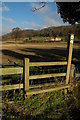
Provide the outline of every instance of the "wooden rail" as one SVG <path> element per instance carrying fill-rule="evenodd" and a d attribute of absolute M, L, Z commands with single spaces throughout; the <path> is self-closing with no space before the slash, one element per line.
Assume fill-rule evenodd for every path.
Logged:
<path fill-rule="evenodd" d="M 66 76 L 66 73 L 53 73 L 55 74 L 50 74 L 38 75 L 30 76 L 29 79 L 30 80 L 36 79 L 47 78 L 55 77 Z"/>
<path fill-rule="evenodd" d="M 69 85 L 61 85 L 63 86 L 58 86 L 53 88 L 40 90 L 37 90 L 26 92 L 26 95 L 38 94 L 47 92 L 58 91 L 59 90 L 71 88 L 71 86 Z"/>
<path fill-rule="evenodd" d="M 0 86 L 0 91 L 13 90 L 18 89 L 22 89 L 23 88 L 23 84 L 17 84 L 15 85 L 10 85 Z"/>
<path fill-rule="evenodd" d="M 30 61 L 29 66 L 54 66 L 57 65 L 55 66 L 62 65 L 67 65 L 67 62 L 65 61 L 61 62 L 31 62 Z"/>
<path fill-rule="evenodd" d="M 23 68 L 21 67 L 17 67 L 19 68 L 0 68 L 0 75 L 5 75 L 18 74 L 23 74 Z"/>
<path fill-rule="evenodd" d="M 18 74 L 23 74 L 23 67 L 17 67 L 15 68 L 0 68 L 0 75 L 5 75 Z M 62 65 L 67 65 L 67 64 L 66 60 L 65 62 L 30 62 L 29 64 L 30 68 L 32 66 L 54 66 L 57 65 L 55 66 Z"/>
<path fill-rule="evenodd" d="M 4 75 L 2 76 L 7 75 L 20 74 L 24 74 L 24 83 L 20 84 L 10 85 L 6 85 L 0 86 L 0 91 L 9 90 L 16 89 L 20 89 L 24 88 L 26 92 L 27 90 L 28 92 L 29 88 L 31 88 L 29 85 L 29 80 L 31 80 L 36 79 L 34 80 L 39 79 L 46 78 L 55 77 L 66 76 L 66 73 L 58 73 L 48 74 L 38 75 L 34 75 L 30 76 L 29 73 L 29 67 L 36 66 L 53 66 L 57 65 L 55 66 L 59 65 L 57 66 L 62 65 L 67 65 L 67 62 L 66 61 L 60 62 L 29 62 L 29 59 L 25 59 L 24 62 L 24 69 L 23 67 L 9 68 L 3 68 L 1 69 L 0 67 L 0 75 Z"/>
<path fill-rule="evenodd" d="M 55 86 L 55 83 L 50 84 L 50 86 L 54 86 L 52 88 L 44 89 L 38 89 L 40 88 L 44 88 L 42 87 L 46 88 L 44 87 L 49 86 L 49 83 L 42 85 L 37 85 L 29 86 L 29 89 L 33 89 L 31 90 L 27 90 L 26 88 L 26 95 L 29 95 L 42 93 L 56 91 L 60 90 L 65 89 L 71 88 L 71 86 L 69 83 L 68 85 L 60 83 L 56 85 L 58 86 Z M 22 71 L 24 70 L 22 67 L 17 67 L 19 68 L 2 68 L 2 75 L 18 74 L 22 74 L 26 72 Z M 33 75 L 28 77 L 30 78 L 26 80 L 32 80 L 35 79 L 35 80 L 38 79 L 44 78 L 55 77 L 66 76 L 66 73 L 55 73 L 51 74 L 39 75 Z M 24 89 L 24 85 L 25 83 L 21 83 L 22 84 L 8 85 L 0 86 L 0 91 L 11 90 L 20 89 Z M 41 65 L 41 63 L 40 61 L 40 65 L 39 65 L 38 61 L 36 65 L 36 62 L 34 64 L 32 61 L 31 65 L 28 60 L 29 66 L 26 67 L 34 66 L 38 66 L 37 65 L 42 66 L 43 65 L 44 66 L 48 64 L 48 66 L 52 64 L 52 65 L 56 65 L 56 62 L 51 62 L 49 65 L 48 62 L 44 65 L 43 61 Z M 63 62 L 59 63 L 59 61 L 57 65 L 66 65 L 67 63 L 68 62 Z M 80 74 L 77 73 L 75 77 L 80 77 Z M 29 84 L 29 81 L 28 82 L 27 88 Z M 1 68 L 0 70 L 1 72 Z M 24 69 L 26 70 L 28 69 Z M 26 85 L 27 83 L 26 81 Z"/>
<path fill-rule="evenodd" d="M 56 66 L 63 65 L 67 65 L 67 62 L 66 61 L 60 62 L 29 62 L 29 59 L 27 58 L 25 58 L 24 63 L 24 69 L 23 67 L 9 68 L 3 68 L 1 69 L 0 67 L 0 75 L 8 75 L 19 74 L 23 74 L 24 79 L 24 83 L 11 85 L 6 85 L 0 86 L 0 91 L 11 90 L 20 89 L 24 89 L 24 90 L 26 93 L 26 95 L 36 94 L 41 93 L 54 91 L 64 89 L 70 88 L 71 87 L 70 84 L 65 85 L 67 84 L 60 85 L 49 89 L 39 90 L 38 89 L 35 91 L 36 90 L 32 91 L 29 89 L 32 88 L 30 89 L 35 88 L 39 88 L 43 85 L 30 86 L 29 83 L 30 80 L 48 78 L 55 77 L 66 76 L 66 73 L 53 73 L 49 74 L 35 75 L 29 75 L 29 68 L 33 66 Z M 74 76 L 74 72 L 72 69 L 71 74 L 71 80 Z M 76 74 L 76 77 L 80 77 L 80 74 Z M 51 85 L 54 84 L 53 82 Z M 71 65 L 73 66 L 72 68 L 75 66 Z M 47 85 L 48 87 L 48 84 Z"/>
<path fill-rule="evenodd" d="M 29 91 L 29 80 L 37 79 L 48 78 L 55 77 L 66 76 L 66 73 L 55 73 L 51 74 L 53 73 L 49 74 L 37 75 L 29 76 L 29 67 L 36 66 L 54 66 L 67 65 L 67 62 L 66 61 L 60 62 L 29 62 L 29 60 L 30 59 L 26 58 L 25 58 L 24 62 L 25 60 L 24 67 L 24 90 L 25 92 Z"/>

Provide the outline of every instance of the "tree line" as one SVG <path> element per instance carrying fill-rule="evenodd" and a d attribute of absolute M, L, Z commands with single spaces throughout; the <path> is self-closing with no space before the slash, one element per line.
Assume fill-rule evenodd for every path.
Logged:
<path fill-rule="evenodd" d="M 76 25 L 63 26 L 55 27 L 51 27 L 40 30 L 22 30 L 18 27 L 12 29 L 12 32 L 5 35 L 4 34 L 2 38 L 4 39 L 2 40 L 9 39 L 15 39 L 20 38 L 33 37 L 37 36 L 42 37 L 54 37 L 59 36 L 60 37 L 64 37 L 68 36 L 68 33 L 74 33 L 77 38 L 80 39 L 80 33 L 79 35 L 80 31 L 80 24 L 74 24 Z"/>

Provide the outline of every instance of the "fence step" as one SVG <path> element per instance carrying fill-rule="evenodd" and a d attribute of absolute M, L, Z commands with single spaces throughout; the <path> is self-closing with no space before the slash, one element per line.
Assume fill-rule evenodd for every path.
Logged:
<path fill-rule="evenodd" d="M 44 93 L 49 92 L 56 91 L 64 89 L 67 89 L 71 87 L 70 85 L 63 85 L 61 86 L 60 86 L 52 88 L 46 89 L 48 88 L 44 89 L 39 89 L 41 90 L 37 89 L 31 90 L 26 92 L 27 97 L 29 95 Z"/>

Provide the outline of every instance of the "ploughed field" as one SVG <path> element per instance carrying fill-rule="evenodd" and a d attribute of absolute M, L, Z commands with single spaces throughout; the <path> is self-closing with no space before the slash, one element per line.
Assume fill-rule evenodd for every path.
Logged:
<path fill-rule="evenodd" d="M 14 43 L 6 42 L 2 44 L 2 48 L 0 46 L 0 50 L 2 49 L 2 64 L 9 64 L 21 62 L 25 59 L 23 58 L 29 58 L 31 62 L 32 61 L 46 61 L 44 62 L 49 61 L 59 61 L 66 60 L 67 50 L 67 43 L 63 42 L 65 43 L 61 42 L 55 42 L 47 43 L 49 42 L 41 43 L 30 43 L 20 44 Z M 73 60 L 77 60 L 76 61 L 80 60 L 80 51 L 79 44 L 75 43 L 74 42 L 73 56 Z"/>

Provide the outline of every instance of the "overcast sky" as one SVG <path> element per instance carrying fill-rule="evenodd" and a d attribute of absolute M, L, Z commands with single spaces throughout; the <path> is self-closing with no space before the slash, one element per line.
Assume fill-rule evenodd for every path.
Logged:
<path fill-rule="evenodd" d="M 57 12 L 57 7 L 55 2 L 48 2 L 45 7 L 39 10 L 40 11 L 32 12 L 32 11 L 35 7 L 38 8 L 42 5 L 41 4 L 36 2 L 32 3 L 34 2 L 6 2 L 2 3 L 2 6 L 0 6 L 0 13 L 2 10 L 2 34 L 9 33 L 12 29 L 12 28 L 16 27 L 20 27 L 22 29 L 35 29 L 35 30 L 44 28 L 54 26 L 68 25 L 68 23 L 65 23 L 65 25 L 60 17 L 60 16 Z M 0 21 L 0 25 L 1 27 L 1 23 Z"/>

